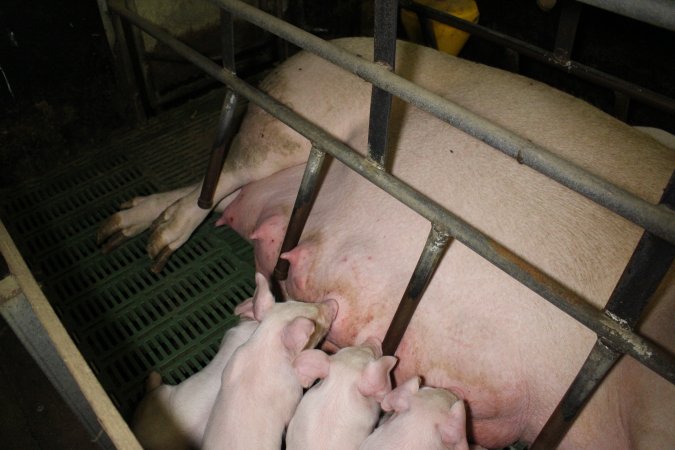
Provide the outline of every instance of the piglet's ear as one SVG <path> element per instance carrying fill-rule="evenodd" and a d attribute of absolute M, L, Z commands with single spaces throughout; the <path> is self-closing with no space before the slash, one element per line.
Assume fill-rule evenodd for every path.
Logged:
<path fill-rule="evenodd" d="M 235 307 L 234 313 L 242 318 L 247 318 L 253 320 L 255 320 L 253 304 L 253 298 L 249 298 Z"/>
<path fill-rule="evenodd" d="M 283 328 L 281 339 L 284 346 L 290 353 L 294 357 L 300 353 L 307 344 L 315 328 L 314 322 L 307 318 L 303 317 L 297 317 Z"/>
<path fill-rule="evenodd" d="M 381 408 L 385 411 L 404 412 L 410 407 L 410 399 L 416 394 L 419 389 L 420 380 L 419 377 L 413 377 L 386 395 L 381 403 Z"/>
<path fill-rule="evenodd" d="M 154 371 L 152 371 L 149 375 L 146 381 L 145 388 L 146 388 L 146 392 L 149 392 L 157 388 L 162 385 L 162 380 L 161 376 L 158 372 Z"/>
<path fill-rule="evenodd" d="M 303 350 L 293 362 L 293 367 L 303 387 L 308 388 L 318 379 L 322 379 L 327 377 L 329 373 L 330 362 L 329 357 L 325 352 L 317 349 Z"/>
<path fill-rule="evenodd" d="M 443 421 L 438 426 L 442 443 L 448 448 L 454 450 L 469 450 L 466 434 L 466 414 L 463 401 L 457 400 L 452 406 L 445 416 Z"/>
<path fill-rule="evenodd" d="M 274 306 L 275 302 L 274 298 L 269 288 L 269 284 L 263 274 L 257 273 L 255 274 L 256 288 L 252 302 L 253 302 L 253 307 L 254 319 L 261 322 L 268 311 Z"/>
<path fill-rule="evenodd" d="M 362 375 L 358 385 L 358 390 L 363 396 L 376 399 L 380 403 L 387 393 L 391 392 L 391 384 L 390 373 L 397 362 L 397 358 L 393 356 L 384 356 L 376 360 L 369 362 Z"/>

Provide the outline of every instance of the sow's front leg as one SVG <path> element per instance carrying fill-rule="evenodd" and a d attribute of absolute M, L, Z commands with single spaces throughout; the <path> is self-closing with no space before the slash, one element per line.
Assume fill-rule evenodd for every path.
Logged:
<path fill-rule="evenodd" d="M 310 117 L 318 126 L 329 129 L 336 138 L 346 140 L 356 124 L 367 118 L 368 84 L 310 53 L 300 52 L 284 62 L 263 81 L 260 88 L 304 117 Z M 224 209 L 234 197 L 237 190 L 249 183 L 266 178 L 282 170 L 306 162 L 311 144 L 306 139 L 256 106 L 250 106 L 229 151 L 213 198 L 218 210 Z M 211 211 L 198 208 L 197 202 L 201 184 L 169 192 L 135 199 L 123 205 L 123 209 L 106 220 L 98 232 L 98 241 L 105 251 L 110 251 L 131 237 L 151 227 L 152 231 L 147 248 L 148 254 L 154 261 L 152 270 L 156 272 L 161 270 L 171 254 L 184 243 Z M 326 97 L 326 92 L 333 92 L 331 98 L 345 98 L 338 107 Z M 364 53 L 360 47 L 350 48 L 346 43 L 336 43 L 356 52 Z"/>
<path fill-rule="evenodd" d="M 194 185 L 171 191 L 133 199 L 121 205 L 121 210 L 109 217 L 100 227 L 97 234 L 97 243 L 102 246 L 104 252 L 108 252 L 149 228 L 151 232 L 146 249 L 153 262 L 151 271 L 160 272 L 171 255 L 186 242 L 197 227 L 213 209 L 201 209 L 197 203 L 201 190 L 201 182 Z M 269 116 L 258 108 L 252 107 L 233 142 L 218 182 L 214 196 L 215 209 L 220 212 L 234 199 L 239 188 L 251 182 L 265 178 L 281 170 L 304 162 L 309 152 L 309 143 L 300 136 Z"/>

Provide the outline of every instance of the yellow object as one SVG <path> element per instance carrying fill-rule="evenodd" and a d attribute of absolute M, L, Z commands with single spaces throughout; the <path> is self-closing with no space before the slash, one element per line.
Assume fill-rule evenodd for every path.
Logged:
<path fill-rule="evenodd" d="M 415 0 L 416 3 L 444 12 L 468 21 L 477 23 L 479 15 L 478 8 L 474 0 Z M 469 34 L 444 24 L 431 20 L 432 27 L 436 42 L 439 50 L 454 55 L 458 54 L 468 39 Z M 412 41 L 419 43 L 423 43 L 424 41 L 419 21 L 416 13 L 410 11 L 403 8 L 401 11 L 401 19 L 408 38 Z"/>

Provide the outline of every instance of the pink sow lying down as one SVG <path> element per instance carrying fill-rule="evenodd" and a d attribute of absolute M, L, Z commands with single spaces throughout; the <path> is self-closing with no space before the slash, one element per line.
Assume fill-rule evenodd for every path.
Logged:
<path fill-rule="evenodd" d="M 468 440 L 493 449 L 520 440 L 530 442 L 537 434 L 571 382 L 595 341 L 595 335 L 456 241 L 452 241 L 396 353 L 399 362 L 392 372 L 398 384 L 420 374 L 428 385 L 453 391 L 466 402 Z M 395 100 L 391 117 L 392 173 L 600 308 L 606 303 L 643 230 L 419 109 Z M 298 246 L 282 256 L 290 262 L 289 279 L 281 284 L 289 297 L 313 303 L 335 298 L 340 307 L 323 348 L 348 348 L 370 337 L 383 338 L 428 234 L 430 224 L 335 160 L 330 166 Z M 582 101 L 527 78 L 449 56 L 408 43 L 398 43 L 396 69 L 399 74 L 655 204 L 675 166 L 675 152 L 639 130 L 631 128 Z M 229 152 L 216 193 L 217 211 L 222 212 L 221 220 L 253 243 L 258 270 L 269 276 L 277 257 L 311 143 L 252 105 Z M 561 445 L 564 449 L 675 448 L 675 387 L 627 356 L 609 374 Z M 357 150 L 365 154 L 371 85 L 303 51 L 276 68 L 262 83 L 261 88 Z M 198 209 L 199 185 L 133 200 L 101 226 L 98 237 L 108 250 L 156 221 L 147 249 L 158 270 L 167 256 L 185 242 L 209 212 Z M 675 352 L 675 291 L 671 269 L 640 326 L 640 332 Z M 372 39 L 350 37 L 333 43 L 368 60 L 372 57 Z"/>

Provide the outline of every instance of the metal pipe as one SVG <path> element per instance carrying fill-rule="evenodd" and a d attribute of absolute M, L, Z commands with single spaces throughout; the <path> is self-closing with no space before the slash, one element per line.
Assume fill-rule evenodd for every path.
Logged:
<path fill-rule="evenodd" d="M 585 376 L 577 376 L 563 398 L 549 418 L 547 422 L 533 442 L 529 447 L 530 450 L 544 450 L 555 449 L 560 443 L 578 415 L 600 383 L 622 354 L 613 350 L 607 346 L 599 338 L 579 372 Z"/>
<path fill-rule="evenodd" d="M 566 63 L 570 60 L 571 54 L 576 36 L 581 10 L 581 5 L 575 1 L 565 1 L 562 5 L 562 9 L 560 15 L 554 47 L 554 54 L 557 60 L 562 63 Z"/>
<path fill-rule="evenodd" d="M 654 25 L 671 31 L 675 31 L 675 3 L 671 0 L 642 0 L 638 1 L 632 0 L 577 0 L 578 1 L 590 5 L 621 15 Z"/>
<path fill-rule="evenodd" d="M 420 4 L 407 0 L 403 0 L 401 6 L 420 15 L 426 16 L 434 20 L 451 26 L 481 38 L 515 50 L 528 57 L 607 88 L 621 92 L 641 102 L 663 110 L 668 113 L 675 114 L 675 100 L 645 88 L 626 81 L 577 62 L 559 58 L 555 53 L 550 52 L 528 43 L 498 32 Z"/>
<path fill-rule="evenodd" d="M 213 200 L 215 192 L 222 170 L 223 164 L 232 141 L 237 131 L 235 116 L 239 100 L 238 96 L 234 91 L 227 89 L 220 116 L 217 130 L 206 172 L 198 201 L 199 208 L 210 210 L 213 206 Z"/>
<path fill-rule="evenodd" d="M 321 151 L 317 146 L 312 145 L 307 163 L 286 232 L 280 251 L 280 254 L 290 251 L 297 246 L 318 191 L 318 186 L 322 176 L 326 164 L 325 152 Z M 286 280 L 288 273 L 290 262 L 279 257 L 275 266 L 272 277 L 279 281 Z"/>
<path fill-rule="evenodd" d="M 446 230 L 433 223 L 431 230 L 417 264 L 388 329 L 382 344 L 383 355 L 394 355 L 394 354 L 431 279 L 437 268 L 450 240 L 450 236 Z"/>
<path fill-rule="evenodd" d="M 675 357 L 651 341 L 628 330 L 592 306 L 584 299 L 492 239 L 486 236 L 435 202 L 400 180 L 378 169 L 368 160 L 323 130 L 295 113 L 286 106 L 234 76 L 145 19 L 130 11 L 118 6 L 117 0 L 112 0 L 110 4 L 113 11 L 162 41 L 214 78 L 230 86 L 233 90 L 254 103 L 338 159 L 353 170 L 403 203 L 431 222 L 444 226 L 452 236 L 600 336 L 611 342 L 613 347 L 630 355 L 671 382 L 675 384 Z"/>
<path fill-rule="evenodd" d="M 213 199 L 227 153 L 236 132 L 235 115 L 239 98 L 231 89 L 227 89 L 223 103 L 215 137 L 198 201 L 198 206 L 203 209 L 210 210 L 213 206 Z M 233 17 L 230 12 L 220 9 L 220 27 L 222 62 L 224 69 L 236 74 L 234 42 L 234 30 Z"/>
<path fill-rule="evenodd" d="M 666 208 L 653 205 L 556 155 L 549 151 L 419 86 L 388 71 L 382 67 L 341 49 L 336 46 L 237 0 L 208 0 L 213 3 L 229 10 L 246 20 L 286 39 L 295 44 L 330 61 L 406 101 L 434 115 L 554 180 L 671 242 L 675 242 L 675 213 Z"/>
<path fill-rule="evenodd" d="M 624 326 L 630 329 L 634 328 L 651 298 L 672 264 L 675 254 L 675 246 L 645 231 L 612 294 L 605 308 L 605 313 L 616 319 Z M 568 390 L 529 449 L 540 450 L 557 447 L 590 397 L 622 354 L 609 347 L 600 337 Z M 675 173 L 673 173 L 660 202 L 670 207 L 675 206 Z"/>
<path fill-rule="evenodd" d="M 398 9 L 398 0 L 375 0 L 374 41 L 374 62 L 392 72 L 395 68 L 396 36 Z M 386 168 L 386 162 L 389 122 L 392 100 L 392 94 L 374 85 L 372 89 L 369 122 L 368 147 L 368 157 L 381 168 Z"/>

